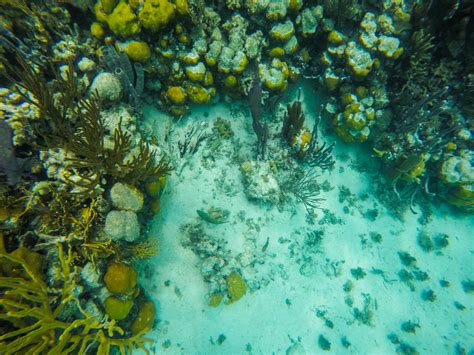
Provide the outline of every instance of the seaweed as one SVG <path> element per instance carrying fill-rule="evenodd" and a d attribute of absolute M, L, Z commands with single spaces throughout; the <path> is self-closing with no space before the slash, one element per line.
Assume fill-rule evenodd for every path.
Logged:
<path fill-rule="evenodd" d="M 299 133 L 303 127 L 305 118 L 305 116 L 302 110 L 302 104 L 299 98 L 299 93 L 298 95 L 298 99 L 292 103 L 287 105 L 287 110 L 285 115 L 281 132 L 282 137 L 284 138 L 289 145 L 292 145 L 294 139 Z"/>
<path fill-rule="evenodd" d="M 377 232 L 370 232 L 369 235 L 371 240 L 375 243 L 379 244 L 381 243 L 383 238 L 381 234 Z"/>
<path fill-rule="evenodd" d="M 315 120 L 311 134 L 311 138 L 307 149 L 302 150 L 298 150 L 297 155 L 306 165 L 312 168 L 318 167 L 322 170 L 331 169 L 335 163 L 333 156 L 334 142 L 327 146 L 325 141 L 322 145 L 318 145 L 318 128 L 321 117 L 320 113 Z M 292 146 L 296 137 L 302 132 L 305 120 L 305 115 L 302 109 L 302 103 L 300 99 L 300 92 L 299 90 L 297 100 L 287 106 L 281 130 L 281 135 L 287 143 L 288 145 Z"/>
<path fill-rule="evenodd" d="M 352 312 L 353 312 L 354 319 L 356 320 L 361 324 L 363 324 L 369 326 L 373 326 L 374 313 L 372 309 L 375 305 L 372 301 L 370 295 L 363 293 L 364 300 L 362 309 L 355 307 Z"/>
<path fill-rule="evenodd" d="M 403 265 L 408 267 L 413 266 L 416 264 L 416 259 L 407 252 L 398 252 L 398 255 L 402 264 Z"/>
<path fill-rule="evenodd" d="M 344 337 L 341 337 L 341 345 L 345 348 L 347 349 L 348 348 L 352 345 L 351 344 L 348 340 L 346 336 L 342 336 Z"/>
<path fill-rule="evenodd" d="M 421 295 L 421 299 L 424 301 L 434 302 L 436 299 L 436 295 L 432 289 L 424 289 L 426 290 L 422 290 Z"/>
<path fill-rule="evenodd" d="M 361 267 L 357 267 L 350 270 L 352 277 L 353 277 L 357 280 L 363 279 L 366 275 L 366 273 Z"/>
<path fill-rule="evenodd" d="M 474 280 L 466 279 L 468 280 L 463 280 L 461 284 L 463 289 L 465 293 L 469 294 L 474 293 Z"/>
<path fill-rule="evenodd" d="M 424 232 L 420 232 L 417 237 L 417 242 L 421 249 L 426 252 L 428 253 L 432 251 L 434 247 L 434 246 L 433 242 L 428 234 Z"/>
<path fill-rule="evenodd" d="M 314 123 L 311 134 L 311 138 L 308 149 L 303 157 L 306 164 L 311 167 L 318 167 L 323 170 L 331 170 L 335 164 L 335 160 L 333 156 L 334 146 L 335 148 L 335 141 L 327 146 L 325 141 L 320 146 L 318 143 L 318 130 L 319 124 L 321 120 L 321 114 L 324 106 L 322 105 L 319 113 Z"/>
<path fill-rule="evenodd" d="M 409 288 L 412 292 L 415 291 L 415 287 L 412 281 L 414 280 L 414 275 L 405 269 L 401 269 L 397 274 L 401 282 L 405 283 Z"/>
<path fill-rule="evenodd" d="M 441 249 L 447 247 L 449 244 L 449 236 L 445 234 L 440 234 L 434 238 L 434 244 L 437 249 Z"/>
<path fill-rule="evenodd" d="M 55 269 L 56 287 L 51 287 L 43 280 L 41 275 L 25 259 L 0 251 L 0 257 L 3 265 L 10 264 L 23 275 L 19 277 L 0 275 L 0 310 L 0 319 L 4 320 L 11 324 L 15 329 L 4 333 L 0 336 L 0 345 L 3 353 L 22 353 L 26 351 L 33 353 L 67 354 L 76 352 L 81 354 L 94 347 L 99 354 L 109 354 L 112 348 L 117 348 L 121 354 L 131 353 L 135 348 L 139 348 L 148 354 L 148 351 L 143 344 L 152 340 L 142 338 L 141 334 L 128 338 L 120 338 L 116 336 L 123 336 L 124 330 L 115 324 L 115 321 L 99 320 L 83 309 L 74 291 L 76 287 L 75 281 L 77 273 L 76 267 L 72 266 L 74 255 L 70 249 L 65 253 L 61 244 L 56 245 L 59 261 L 59 267 Z M 63 320 L 61 315 L 67 305 L 73 305 L 81 316 L 73 321 Z"/>
<path fill-rule="evenodd" d="M 442 279 L 438 281 L 440 282 L 439 283 L 442 288 L 449 288 L 450 286 L 450 282 L 446 280 Z"/>
<path fill-rule="evenodd" d="M 324 230 L 320 229 L 322 230 L 315 230 L 311 232 L 307 233 L 307 234 L 304 239 L 304 244 L 309 252 L 316 253 L 320 251 L 320 247 L 325 233 Z"/>
<path fill-rule="evenodd" d="M 48 84 L 41 70 L 36 70 L 25 61 L 21 56 L 17 56 L 18 67 L 5 63 L 7 70 L 7 78 L 30 94 L 18 91 L 26 101 L 38 108 L 40 112 L 38 122 L 33 128 L 42 141 L 37 142 L 41 149 L 48 149 L 61 148 L 70 153 L 67 158 L 70 174 L 65 176 L 69 182 L 82 188 L 87 193 L 93 194 L 102 177 L 106 176 L 110 177 L 115 181 L 124 181 L 134 184 L 147 181 L 151 177 L 156 178 L 170 173 L 172 167 L 167 159 L 162 158 L 157 165 L 154 161 L 154 154 L 147 143 L 140 141 L 138 153 L 130 159 L 126 159 L 131 147 L 131 136 L 123 131 L 120 119 L 118 126 L 113 132 L 112 147 L 107 147 L 105 143 L 106 137 L 106 130 L 101 115 L 100 101 L 97 93 L 92 93 L 87 99 L 79 93 L 74 71 L 73 62 L 69 61 L 65 79 L 50 65 L 56 78 L 53 87 Z M 71 176 L 78 175 L 80 180 Z"/>
<path fill-rule="evenodd" d="M 320 203 L 325 200 L 319 197 L 320 191 L 319 185 L 316 180 L 319 176 L 315 170 L 316 169 L 296 169 L 290 173 L 290 175 L 283 184 L 283 190 L 286 190 L 292 193 L 299 202 L 303 203 L 308 214 L 310 214 L 310 210 L 320 208 Z"/>
<path fill-rule="evenodd" d="M 402 323 L 400 329 L 405 332 L 415 334 L 416 332 L 416 328 L 420 328 L 420 327 L 419 323 L 417 323 L 410 321 L 406 321 Z"/>
<path fill-rule="evenodd" d="M 331 344 L 329 340 L 321 334 L 320 334 L 318 338 L 318 344 L 319 346 L 322 350 L 327 351 L 331 350 Z"/>
<path fill-rule="evenodd" d="M 397 352 L 398 353 L 406 355 L 417 355 L 418 353 L 418 352 L 415 347 L 414 347 L 409 344 L 402 341 L 401 341 L 399 345 L 396 350 Z"/>

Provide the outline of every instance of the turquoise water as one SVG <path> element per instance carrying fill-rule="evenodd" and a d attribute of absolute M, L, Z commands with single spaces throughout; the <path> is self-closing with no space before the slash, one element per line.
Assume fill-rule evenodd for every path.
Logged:
<path fill-rule="evenodd" d="M 119 353 L 218 354 L 474 354 L 474 241 L 474 139 L 473 5 L 471 1 L 273 0 L 67 0 L 59 1 L 0 1 L 0 354 L 115 354 Z"/>
<path fill-rule="evenodd" d="M 472 307 L 472 297 L 463 291 L 462 282 L 472 275 L 472 243 L 469 239 L 473 226 L 472 217 L 455 212 L 445 205 L 431 206 L 427 222 L 417 205 L 418 215 L 413 215 L 406 206 L 401 216 L 395 214 L 393 205 L 381 198 L 386 187 L 382 185 L 375 159 L 364 149 L 338 145 L 335 151 L 337 162 L 333 171 L 323 173 L 318 179 L 325 187 L 321 194 L 324 200 L 313 218 L 308 217 L 303 206 L 293 201 L 281 207 L 249 201 L 243 190 L 239 165 L 229 162 L 228 156 L 245 157 L 249 152 L 245 141 L 253 138 L 242 121 L 233 119 L 232 126 L 237 135 L 222 147 L 209 165 L 201 163 L 200 152 L 185 166 L 179 177 L 172 177 L 163 197 L 163 211 L 152 221 L 151 234 L 161 236 L 161 253 L 155 258 L 152 281 L 163 317 L 163 327 L 152 334 L 161 344 L 170 345 L 169 353 L 317 353 L 322 351 L 321 336 L 330 343 L 330 350 L 339 353 L 393 353 L 409 346 L 422 353 L 450 353 L 472 340 L 472 312 L 456 307 Z M 211 308 L 205 295 L 212 293 L 219 281 L 215 276 L 208 277 L 209 268 L 214 265 L 224 274 L 237 269 L 244 276 L 249 291 L 237 303 Z M 249 115 L 239 103 L 232 106 L 219 105 L 196 110 L 175 129 L 185 128 L 189 122 L 209 122 L 211 117 L 231 117 L 234 110 L 240 111 L 240 118 Z M 195 211 L 210 207 L 223 208 L 230 211 L 228 223 L 218 225 L 202 222 Z M 202 234 L 202 248 L 208 243 L 215 243 L 223 250 L 204 251 L 190 242 L 192 228 L 198 228 Z M 158 119 L 160 113 L 152 109 L 145 111 L 146 122 Z M 426 237 L 433 242 L 433 249 L 427 252 L 423 247 Z M 321 238 L 309 238 L 314 231 Z M 207 148 L 203 147 L 202 154 L 205 158 Z"/>

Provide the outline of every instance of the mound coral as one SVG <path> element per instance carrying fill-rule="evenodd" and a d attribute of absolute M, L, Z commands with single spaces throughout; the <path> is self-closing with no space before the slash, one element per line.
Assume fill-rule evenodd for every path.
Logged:
<path fill-rule="evenodd" d="M 132 37 L 140 32 L 140 26 L 138 22 L 137 17 L 130 6 L 126 1 L 122 0 L 114 9 L 112 13 L 105 17 L 107 23 L 111 31 L 115 34 L 121 37 L 126 38 Z M 99 20 L 100 17 L 96 15 Z M 97 9 L 96 12 L 97 15 Z"/>
<path fill-rule="evenodd" d="M 131 267 L 125 264 L 116 262 L 111 262 L 108 266 L 106 274 L 104 276 L 104 282 L 108 290 L 113 293 L 118 294 L 131 295 L 135 290 L 137 283 L 137 274 L 135 270 Z"/>
<path fill-rule="evenodd" d="M 241 275 L 237 273 L 233 273 L 226 277 L 228 299 L 227 304 L 230 304 L 235 302 L 242 298 L 245 294 L 247 290 L 247 286 Z"/>
<path fill-rule="evenodd" d="M 122 45 L 122 49 L 128 56 L 131 60 L 143 63 L 149 60 L 151 56 L 151 51 L 149 46 L 146 42 L 142 41 L 129 41 Z"/>
<path fill-rule="evenodd" d="M 145 0 L 141 9 L 138 15 L 139 23 L 146 29 L 155 32 L 164 27 L 171 21 L 175 14 L 175 5 L 167 0 Z"/>
<path fill-rule="evenodd" d="M 130 311 L 133 306 L 133 300 L 122 300 L 114 296 L 109 296 L 104 303 L 105 310 L 107 314 L 112 319 L 120 321 L 126 318 Z"/>
<path fill-rule="evenodd" d="M 148 301 L 140 305 L 137 317 L 132 323 L 131 329 L 133 334 L 136 335 L 140 334 L 150 329 L 153 325 L 155 317 L 156 312 L 155 307 L 153 302 Z"/>

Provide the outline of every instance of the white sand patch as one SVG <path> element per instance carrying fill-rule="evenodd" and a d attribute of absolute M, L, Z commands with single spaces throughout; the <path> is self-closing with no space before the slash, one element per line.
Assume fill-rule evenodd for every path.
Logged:
<path fill-rule="evenodd" d="M 422 353 L 452 353 L 458 344 L 468 350 L 474 347 L 474 296 L 463 291 L 461 281 L 473 278 L 473 219 L 442 204 L 434 207 L 432 220 L 424 226 L 408 209 L 403 222 L 393 218 L 374 196 L 368 173 L 360 173 L 353 166 L 365 155 L 369 165 L 372 159 L 362 148 L 338 142 L 335 153 L 337 160 L 335 170 L 321 174 L 320 183 L 328 180 L 332 189 L 321 193 L 323 209 L 327 209 L 332 215 L 319 211 L 313 225 L 307 221 L 305 209 L 301 204 L 289 203 L 280 210 L 275 206 L 262 206 L 246 198 L 237 159 L 228 151 L 217 153 L 213 162 L 203 164 L 202 154 L 207 150 L 205 140 L 196 152 L 180 161 L 183 166 L 179 176 L 171 175 L 161 202 L 162 210 L 152 221 L 150 234 L 159 237 L 161 251 L 153 261 L 153 278 L 141 282 L 157 301 L 159 323 L 151 335 L 157 342 L 157 351 L 172 354 L 241 354 L 249 351 L 254 354 L 283 354 L 294 342 L 299 342 L 308 354 L 321 353 L 317 338 L 322 334 L 331 344 L 331 350 L 340 353 L 394 353 L 398 345 L 392 344 L 386 335 L 393 333 Z M 196 210 L 217 207 L 230 211 L 228 223 L 215 225 L 202 221 L 205 233 L 224 239 L 233 257 L 252 248 L 257 250 L 262 264 L 239 268 L 242 276 L 254 290 L 235 303 L 214 308 L 207 306 L 208 286 L 201 275 L 199 259 L 190 248 L 182 247 L 181 240 L 185 237 L 180 226 L 201 221 Z M 212 122 L 218 117 L 230 120 L 235 135 L 232 140 L 241 147 L 236 154 L 241 159 L 253 158 L 256 138 L 251 130 L 251 113 L 221 104 L 210 107 L 200 107 L 176 124 L 173 134 L 181 134 L 188 122 Z M 429 275 L 429 281 L 412 281 L 414 292 L 397 275 L 402 268 L 412 273 L 418 269 L 402 266 L 398 251 L 407 252 L 416 258 L 416 267 Z M 423 231 L 433 238 L 443 234 L 449 235 L 449 246 L 429 253 L 424 252 L 417 243 L 417 235 Z M 146 110 L 146 125 L 157 127 L 155 135 L 162 138 L 163 131 L 161 123 L 168 120 L 156 110 Z M 305 244 L 306 234 L 316 230 L 323 230 L 324 234 L 319 251 L 310 252 Z M 355 309 L 363 310 L 365 298 L 370 299 L 366 314 L 372 313 L 371 325 L 362 324 L 354 318 Z M 343 185 L 349 189 L 354 199 L 352 207 L 347 200 L 339 201 L 340 189 Z M 407 321 L 420 324 L 415 334 L 402 331 L 401 324 Z M 432 288 L 436 298 L 433 302 L 421 300 L 421 292 Z M 351 274 L 351 269 L 362 268 L 366 275 L 358 281 Z M 317 110 L 316 104 L 305 111 L 311 119 Z M 370 233 L 382 235 L 381 243 L 374 242 Z M 365 213 L 372 209 L 378 213 L 371 221 Z M 347 293 L 343 288 L 349 279 L 354 288 Z M 343 336 L 352 344 L 347 349 L 340 343 Z M 303 96 L 308 103 L 312 94 L 306 88 Z M 455 300 L 467 308 L 462 311 L 454 307 Z M 450 282 L 450 287 L 441 287 L 440 279 Z M 222 333 L 226 340 L 217 341 Z M 268 237 L 268 248 L 262 252 Z M 303 264 L 306 276 L 301 275 Z M 166 350 L 162 346 L 168 341 Z"/>

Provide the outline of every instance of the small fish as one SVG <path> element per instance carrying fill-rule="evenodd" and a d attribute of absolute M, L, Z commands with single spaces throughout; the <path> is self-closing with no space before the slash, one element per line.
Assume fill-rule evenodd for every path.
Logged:
<path fill-rule="evenodd" d="M 224 212 L 221 214 L 217 214 L 215 209 L 209 209 L 208 212 L 205 211 L 201 209 L 197 210 L 196 211 L 200 218 L 209 223 L 214 224 L 220 224 L 227 223 L 227 216 Z M 207 213 L 210 212 L 212 213 Z"/>

